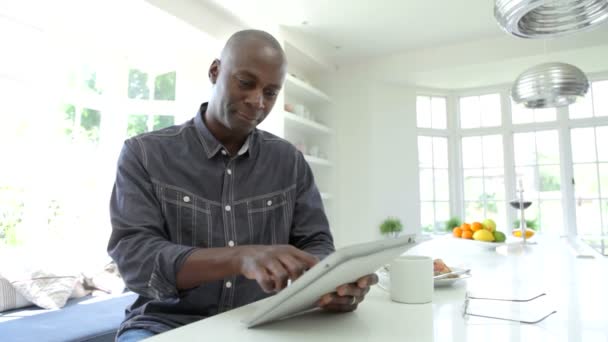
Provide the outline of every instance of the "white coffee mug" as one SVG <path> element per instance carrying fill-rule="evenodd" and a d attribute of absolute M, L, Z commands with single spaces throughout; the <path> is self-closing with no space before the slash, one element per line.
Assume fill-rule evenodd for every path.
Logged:
<path fill-rule="evenodd" d="M 393 301 L 410 304 L 419 304 L 428 303 L 432 301 L 434 287 L 433 280 L 433 262 L 432 258 L 425 256 L 419 256 L 407 255 L 396 258 L 390 265 L 390 294 Z"/>

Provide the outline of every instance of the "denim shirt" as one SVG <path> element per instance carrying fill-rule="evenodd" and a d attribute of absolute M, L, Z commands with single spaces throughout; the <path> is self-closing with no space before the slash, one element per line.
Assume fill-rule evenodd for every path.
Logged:
<path fill-rule="evenodd" d="M 334 250 L 333 241 L 321 199 L 310 168 L 301 153 L 290 143 L 269 133 L 256 129 L 248 136 L 247 141 L 236 156 L 230 156 L 220 142 L 210 133 L 203 120 L 207 106 L 205 102 L 195 117 L 184 124 L 137 136 L 125 141 L 118 161 L 117 174 L 110 205 L 112 231 L 107 250 L 116 263 L 128 288 L 138 294 L 138 298 L 126 311 L 126 318 L 118 333 L 131 328 L 144 328 L 157 333 L 199 320 L 267 297 L 256 281 L 237 276 L 205 283 L 196 288 L 184 291 L 176 289 L 176 274 L 188 256 L 198 248 L 227 247 L 255 244 L 289 244 L 322 258 Z"/>

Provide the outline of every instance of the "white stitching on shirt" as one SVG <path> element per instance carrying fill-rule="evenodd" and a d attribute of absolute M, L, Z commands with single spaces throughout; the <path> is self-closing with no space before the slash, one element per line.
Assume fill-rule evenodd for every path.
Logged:
<path fill-rule="evenodd" d="M 183 192 L 183 193 L 192 197 L 196 197 L 199 200 L 206 203 L 213 204 L 218 206 L 222 206 L 220 202 L 213 201 L 197 195 L 183 188 L 177 186 L 164 183 L 154 178 L 151 178 L 151 182 L 154 183 L 159 184 L 160 186 L 174 190 Z"/>
<path fill-rule="evenodd" d="M 294 184 L 284 189 L 265 194 L 247 198 L 234 202 L 234 205 L 240 204 L 244 202 L 250 202 L 256 200 L 263 199 L 267 197 L 273 196 L 284 193 L 296 188 L 296 184 Z"/>
<path fill-rule="evenodd" d="M 146 152 L 143 144 L 140 138 L 139 137 L 135 137 L 135 139 L 140 147 L 140 148 L 142 152 L 142 156 L 144 167 L 148 168 L 148 161 Z"/>

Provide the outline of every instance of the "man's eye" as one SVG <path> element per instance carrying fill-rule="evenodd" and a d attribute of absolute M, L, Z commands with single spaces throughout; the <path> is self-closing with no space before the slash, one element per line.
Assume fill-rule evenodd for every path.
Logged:
<path fill-rule="evenodd" d="M 276 97 L 278 93 L 277 91 L 266 91 L 265 94 L 268 97 Z"/>
<path fill-rule="evenodd" d="M 254 85 L 253 84 L 253 82 L 246 80 L 240 79 L 238 80 L 240 85 L 240 86 L 247 87 Z"/>

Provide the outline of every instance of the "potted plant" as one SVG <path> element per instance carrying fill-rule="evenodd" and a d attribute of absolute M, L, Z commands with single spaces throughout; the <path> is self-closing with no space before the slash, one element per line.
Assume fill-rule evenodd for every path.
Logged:
<path fill-rule="evenodd" d="M 458 217 L 453 217 L 446 221 L 445 226 L 446 231 L 451 232 L 452 232 L 454 228 L 459 227 L 462 223 L 461 219 Z"/>
<path fill-rule="evenodd" d="M 383 221 L 380 225 L 380 230 L 381 234 L 391 237 L 392 237 L 396 238 L 402 230 L 403 226 L 401 222 L 398 218 L 394 217 L 389 217 Z"/>

